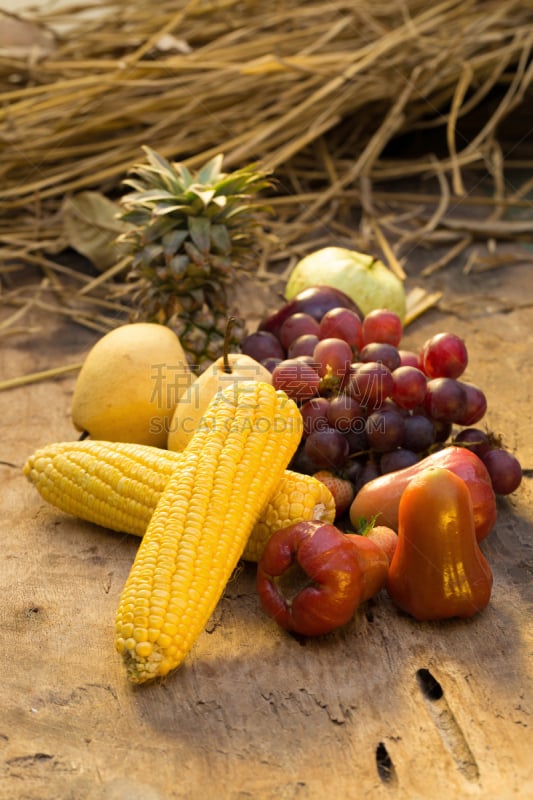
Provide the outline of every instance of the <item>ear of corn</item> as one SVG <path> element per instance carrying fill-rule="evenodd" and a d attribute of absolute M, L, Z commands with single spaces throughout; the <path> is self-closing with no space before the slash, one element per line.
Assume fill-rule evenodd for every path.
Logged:
<path fill-rule="evenodd" d="M 38 450 L 29 457 L 23 469 L 25 475 L 46 501 L 67 513 L 116 531 L 142 536 L 146 528 L 161 494 L 171 474 L 180 464 L 181 454 L 146 445 L 116 442 L 98 441 L 87 439 L 82 441 L 61 442 L 48 445 Z"/>
<path fill-rule="evenodd" d="M 43 499 L 65 512 L 115 531 L 143 536 L 162 492 L 172 473 L 181 464 L 182 454 L 146 445 L 88 440 L 63 442 L 48 445 L 38 450 L 29 457 L 24 467 L 24 474 L 36 487 Z M 332 494 L 325 484 L 313 477 L 285 470 L 271 498 L 263 510 L 249 538 L 242 556 L 245 560 L 257 562 L 272 532 L 296 522 L 313 519 L 333 522 L 335 517 L 335 504 Z"/>
<path fill-rule="evenodd" d="M 136 684 L 167 674 L 182 662 L 211 615 L 241 555 L 261 512 L 273 493 L 301 438 L 301 415 L 295 403 L 282 392 L 265 383 L 251 382 L 239 387 L 229 387 L 214 398 L 202 420 L 201 424 L 182 456 L 179 468 L 173 471 L 162 493 L 141 543 L 120 599 L 116 620 L 116 647 L 124 657 L 129 679 Z"/>
<path fill-rule="evenodd" d="M 265 547 L 274 532 L 296 522 L 314 519 L 319 519 L 325 522 L 333 523 L 336 515 L 336 508 L 334 498 L 329 489 L 316 478 L 286 470 L 267 505 L 264 509 L 248 540 L 242 556 L 244 560 L 255 562 L 259 561 Z"/>

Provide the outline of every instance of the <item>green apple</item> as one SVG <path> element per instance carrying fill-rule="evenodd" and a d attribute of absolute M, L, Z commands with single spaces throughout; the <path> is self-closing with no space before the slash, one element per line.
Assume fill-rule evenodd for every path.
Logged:
<path fill-rule="evenodd" d="M 308 254 L 297 263 L 290 273 L 285 289 L 285 298 L 289 300 L 303 290 L 313 286 L 326 285 L 341 290 L 353 300 L 365 315 L 374 309 L 385 308 L 398 314 L 403 322 L 406 314 L 406 296 L 403 282 L 381 261 L 370 255 L 340 247 L 327 247 Z"/>

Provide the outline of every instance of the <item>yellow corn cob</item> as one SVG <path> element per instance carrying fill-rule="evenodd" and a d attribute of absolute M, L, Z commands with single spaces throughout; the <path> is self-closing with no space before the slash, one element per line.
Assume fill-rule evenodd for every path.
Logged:
<path fill-rule="evenodd" d="M 273 493 L 301 438 L 301 415 L 295 403 L 282 392 L 263 382 L 250 382 L 239 387 L 228 387 L 214 398 L 202 419 L 201 424 L 183 453 L 179 468 L 172 472 L 151 518 L 120 599 L 116 620 L 116 648 L 124 657 L 130 682 L 140 683 L 166 674 L 180 664 L 209 619 L 241 555 L 261 512 Z"/>
<path fill-rule="evenodd" d="M 29 457 L 24 467 L 24 474 L 36 487 L 43 499 L 67 513 L 110 529 L 139 536 L 143 536 L 162 492 L 171 474 L 181 464 L 182 454 L 147 445 L 90 440 L 52 443 L 38 450 Z M 329 489 L 314 477 L 286 470 L 253 529 L 242 556 L 245 560 L 257 562 L 273 531 L 302 520 L 319 519 L 333 523 L 335 516 L 335 502 Z"/>

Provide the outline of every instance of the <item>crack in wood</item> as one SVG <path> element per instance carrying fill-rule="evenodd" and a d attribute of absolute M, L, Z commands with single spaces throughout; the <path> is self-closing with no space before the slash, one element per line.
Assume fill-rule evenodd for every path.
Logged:
<path fill-rule="evenodd" d="M 376 748 L 375 756 L 378 775 L 382 782 L 390 786 L 394 786 L 398 784 L 397 774 L 394 765 L 386 747 L 383 742 L 379 742 Z"/>
<path fill-rule="evenodd" d="M 54 756 L 50 754 L 39 752 L 36 753 L 22 756 L 20 756 L 5 760 L 9 766 L 30 763 L 41 761 L 46 761 L 50 760 L 54 758 Z"/>
<path fill-rule="evenodd" d="M 452 756 L 460 773 L 471 782 L 477 782 L 480 776 L 479 769 L 475 757 L 468 744 L 467 740 L 448 703 L 441 685 L 428 669 L 421 669 L 416 671 L 416 679 L 429 714 L 443 743 Z"/>

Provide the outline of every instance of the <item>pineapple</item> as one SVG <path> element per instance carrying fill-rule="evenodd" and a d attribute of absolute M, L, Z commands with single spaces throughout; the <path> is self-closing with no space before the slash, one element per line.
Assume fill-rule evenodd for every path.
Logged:
<path fill-rule="evenodd" d="M 193 175 L 183 163 L 170 162 L 149 147 L 144 147 L 147 163 L 134 166 L 124 184 L 133 190 L 122 197 L 120 218 L 130 226 L 120 239 L 128 246 L 131 267 L 129 278 L 134 281 L 134 303 L 138 309 L 135 318 L 166 324 L 177 333 L 192 368 L 201 371 L 223 353 L 225 332 L 229 317 L 235 318 L 230 335 L 230 346 L 237 349 L 245 334 L 244 321 L 229 308 L 232 285 L 237 272 L 253 263 L 253 245 L 259 229 L 258 210 L 265 208 L 252 200 L 253 195 L 270 185 L 269 177 L 250 166 L 228 173 L 221 172 L 223 156 L 218 154 Z"/>

